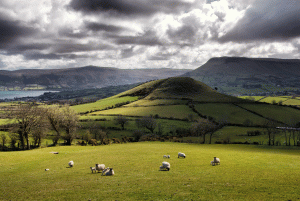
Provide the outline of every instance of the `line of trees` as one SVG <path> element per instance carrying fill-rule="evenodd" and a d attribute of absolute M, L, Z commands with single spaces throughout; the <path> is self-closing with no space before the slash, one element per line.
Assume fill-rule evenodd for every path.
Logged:
<path fill-rule="evenodd" d="M 76 131 L 77 125 L 79 121 L 79 117 L 73 109 L 71 109 L 69 105 L 59 106 L 55 105 L 46 107 L 34 104 L 35 103 L 23 103 L 25 104 L 20 104 L 10 111 L 9 115 L 14 121 L 10 130 L 11 143 L 14 147 L 15 142 L 18 140 L 22 149 L 31 149 L 30 137 L 32 137 L 34 141 L 34 146 L 40 146 L 42 139 L 46 137 L 48 129 L 54 130 L 55 134 L 53 141 L 53 144 L 56 145 L 61 138 L 65 140 L 67 145 L 71 145 L 72 142 L 76 135 Z"/>

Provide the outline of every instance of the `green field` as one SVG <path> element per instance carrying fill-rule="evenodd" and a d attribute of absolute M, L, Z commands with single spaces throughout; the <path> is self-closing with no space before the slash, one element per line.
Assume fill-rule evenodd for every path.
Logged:
<path fill-rule="evenodd" d="M 295 200 L 300 199 L 300 191 L 298 187 L 300 179 L 300 174 L 298 170 L 300 165 L 299 148 L 295 147 L 284 148 L 248 145 L 207 145 L 176 143 L 145 142 L 133 143 L 93 147 L 89 146 L 55 147 L 18 152 L 0 152 L 0 163 L 1 171 L 0 178 L 3 184 L 0 188 L 0 194 L 1 200 Z M 109 177 L 101 176 L 100 173 L 92 174 L 89 168 L 97 163 L 102 163 L 114 169 L 116 175 Z M 170 171 L 159 171 L 159 167 L 163 161 L 168 161 L 171 165 Z M 221 159 L 221 165 L 211 167 L 210 162 L 215 155 Z M 183 152 L 188 156 L 184 159 L 177 159 L 177 152 Z M 74 160 L 74 167 L 69 169 L 67 164 L 69 160 Z M 171 155 L 171 159 L 162 159 L 165 154 Z M 54 155 L 50 152 L 60 152 Z"/>
<path fill-rule="evenodd" d="M 217 121 L 225 121 L 229 123 L 236 124 L 243 124 L 247 119 L 252 121 L 255 125 L 260 125 L 264 120 L 264 118 L 263 118 L 243 109 L 232 104 L 211 103 L 206 103 L 208 104 L 199 104 L 195 105 L 196 110 L 202 114 L 203 115 L 209 116 L 213 117 Z"/>
<path fill-rule="evenodd" d="M 193 111 L 185 105 L 171 105 L 166 106 L 159 106 L 139 107 L 122 107 L 103 111 L 95 112 L 91 114 L 100 115 L 116 115 L 120 114 L 128 116 L 143 116 L 154 115 L 158 114 L 160 117 L 173 118 L 171 117 L 180 119 L 187 118 L 188 115 L 193 113 Z"/>
<path fill-rule="evenodd" d="M 128 102 L 132 102 L 137 100 L 139 98 L 137 97 L 131 97 L 127 96 L 123 97 L 117 97 L 113 96 L 113 97 L 102 99 L 93 103 L 84 104 L 73 106 L 72 107 L 76 112 L 81 113 L 93 111 L 98 110 L 102 110 L 108 107 L 112 107 L 116 105 L 117 104 Z"/>
<path fill-rule="evenodd" d="M 294 108 L 279 106 L 275 105 L 263 104 L 238 104 L 242 107 L 260 114 L 265 117 L 276 120 L 280 122 L 287 123 L 285 124 L 291 125 L 296 123 L 299 122 L 300 116 L 300 110 L 294 109 Z"/>

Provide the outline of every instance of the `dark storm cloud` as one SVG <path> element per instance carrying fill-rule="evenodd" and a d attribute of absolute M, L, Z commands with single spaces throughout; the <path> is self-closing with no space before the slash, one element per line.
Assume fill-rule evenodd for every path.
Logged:
<path fill-rule="evenodd" d="M 288 0 L 290 1 L 275 0 L 261 1 L 259 0 L 254 3 L 252 7 L 247 10 L 244 17 L 238 21 L 234 28 L 229 31 L 225 35 L 218 39 L 221 42 L 225 42 L 232 41 L 239 42 L 257 40 L 269 40 L 273 41 L 282 40 L 286 40 L 300 36 L 300 4 L 299 0 Z"/>
<path fill-rule="evenodd" d="M 126 44 L 133 45 L 139 45 L 150 46 L 163 45 L 163 44 L 158 37 L 157 37 L 155 32 L 151 30 L 148 30 L 141 34 L 139 34 L 135 36 L 126 36 L 112 35 L 108 35 L 106 36 L 110 37 L 116 41 L 114 42 L 120 45 Z"/>
<path fill-rule="evenodd" d="M 90 22 L 86 22 L 85 25 L 85 27 L 89 30 L 96 32 L 100 31 L 111 32 L 119 32 L 125 29 L 122 27 L 111 25 L 107 25 L 102 23 Z"/>
<path fill-rule="evenodd" d="M 24 53 L 23 55 L 26 60 L 35 60 L 44 59 L 55 60 L 60 59 L 63 57 L 57 54 L 52 53 L 48 54 L 36 53 Z"/>
<path fill-rule="evenodd" d="M 167 32 L 167 33 L 170 39 L 176 43 L 182 43 L 182 42 L 188 45 L 192 44 L 194 40 L 194 36 L 196 35 L 197 29 L 197 28 L 192 25 L 184 25 L 178 28 L 179 29 L 175 29 L 169 28 Z"/>
<path fill-rule="evenodd" d="M 23 26 L 19 21 L 14 21 L 4 20 L 0 19 L 0 48 L 4 48 L 7 47 L 13 42 L 17 39 L 21 37 L 28 36 L 35 33 L 37 31 L 32 28 L 28 27 L 27 28 L 24 24 Z"/>
<path fill-rule="evenodd" d="M 6 47 L 6 51 L 10 54 L 16 54 L 21 53 L 26 51 L 37 50 L 44 50 L 50 47 L 50 45 L 49 44 L 39 43 L 34 43 L 30 44 L 16 44 L 12 45 L 7 48 Z"/>
<path fill-rule="evenodd" d="M 133 52 L 134 47 L 133 46 L 130 48 L 121 50 L 121 57 L 123 58 L 127 58 L 131 57 L 135 55 L 134 50 Z"/>
<path fill-rule="evenodd" d="M 185 11 L 191 8 L 193 4 L 191 3 L 183 2 L 179 0 L 162 0 L 164 1 L 158 0 L 88 0 L 90 1 L 84 0 L 72 0 L 68 6 L 74 10 L 80 11 L 86 14 L 97 13 L 104 13 L 109 12 L 110 14 L 123 15 L 127 16 L 134 15 L 148 16 L 154 14 L 158 12 L 171 13 L 175 13 L 181 11 Z"/>
<path fill-rule="evenodd" d="M 167 51 L 169 50 L 165 47 L 161 47 L 163 48 L 160 48 L 158 52 L 152 55 L 147 57 L 148 60 L 167 60 L 171 59 L 171 57 L 178 55 L 180 51 L 178 50 L 174 52 Z"/>

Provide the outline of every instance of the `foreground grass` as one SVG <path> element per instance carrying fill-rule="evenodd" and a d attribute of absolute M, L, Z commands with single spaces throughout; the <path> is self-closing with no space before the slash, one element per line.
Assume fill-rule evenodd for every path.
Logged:
<path fill-rule="evenodd" d="M 203 145 L 155 142 L 144 142 L 115 145 L 91 147 L 93 146 L 83 147 L 76 146 L 70 147 L 55 147 L 19 152 L 0 152 L 0 166 L 1 170 L 0 179 L 2 183 L 0 190 L 0 197 L 4 200 L 142 200 L 295 200 L 300 198 L 300 190 L 298 186 L 300 179 L 299 165 L 300 166 L 299 149 L 294 147 L 283 147 L 279 148 L 259 146 L 231 145 Z M 103 163 L 107 166 L 115 168 L 115 176 L 105 177 L 98 174 L 92 174 L 89 168 L 96 163 Z M 168 172 L 158 170 L 163 160 L 169 161 L 172 169 Z M 210 166 L 210 162 L 214 156 L 218 156 L 221 160 L 221 166 Z M 187 154 L 187 159 L 177 159 L 177 152 L 183 152 Z M 75 164 L 73 168 L 67 168 L 67 162 L 73 160 Z M 163 154 L 171 154 L 171 159 L 162 159 Z M 60 154 L 51 154 L 52 151 L 58 151 Z M 43 171 L 48 167 L 50 171 Z"/>

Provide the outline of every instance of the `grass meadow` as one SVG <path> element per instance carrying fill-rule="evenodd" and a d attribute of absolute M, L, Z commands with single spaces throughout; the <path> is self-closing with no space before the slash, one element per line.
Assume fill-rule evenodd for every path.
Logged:
<path fill-rule="evenodd" d="M 140 142 L 138 143 L 116 144 L 104 146 L 65 146 L 45 148 L 18 152 L 0 152 L 0 181 L 1 179 L 0 194 L 1 200 L 295 200 L 300 199 L 300 190 L 299 186 L 300 176 L 299 168 L 300 164 L 299 147 L 272 147 L 248 145 L 208 145 L 163 142 Z M 109 177 L 101 176 L 100 173 L 92 174 L 89 167 L 94 166 L 96 163 L 102 163 L 114 169 L 116 175 Z M 159 167 L 163 161 L 168 161 L 171 165 L 170 171 L 159 171 Z M 215 155 L 221 159 L 221 165 L 211 167 L 210 162 Z M 177 152 L 183 152 L 188 156 L 184 159 L 177 159 Z M 68 163 L 71 159 L 75 163 L 73 168 L 68 168 Z M 162 159 L 165 154 L 171 155 L 171 159 Z M 50 152 L 60 152 L 54 155 Z M 45 171 L 46 167 L 50 171 Z"/>

